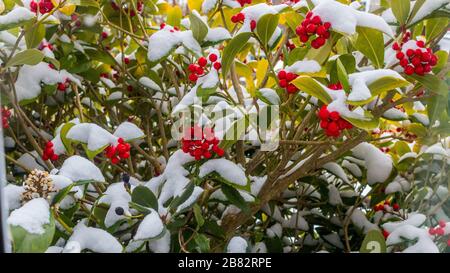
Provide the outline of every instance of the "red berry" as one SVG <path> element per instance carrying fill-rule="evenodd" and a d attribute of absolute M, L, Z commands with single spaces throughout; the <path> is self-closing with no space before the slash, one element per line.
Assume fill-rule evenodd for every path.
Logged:
<path fill-rule="evenodd" d="M 130 62 L 130 59 L 127 57 L 124 58 L 124 63 L 127 64 L 131 63 Z"/>
<path fill-rule="evenodd" d="M 120 159 L 116 157 L 112 157 L 114 158 L 111 158 L 111 163 L 114 164 L 114 165 L 119 163 Z"/>
<path fill-rule="evenodd" d="M 278 76 L 277 74 L 279 80 L 286 79 L 287 74 L 285 70 L 282 70 L 278 72 Z"/>
<path fill-rule="evenodd" d="M 411 61 L 411 62 L 414 66 L 418 66 L 421 65 L 421 58 L 420 58 L 416 56 L 417 57 L 414 57 Z"/>
<path fill-rule="evenodd" d="M 407 56 L 410 57 L 413 55 L 414 55 L 415 51 L 412 49 L 408 49 L 406 52 Z"/>
<path fill-rule="evenodd" d="M 289 72 L 286 74 L 286 79 L 289 83 L 290 82 L 296 78 L 297 76 L 296 74 Z"/>
<path fill-rule="evenodd" d="M 219 62 L 215 62 L 213 66 L 216 70 L 220 70 L 221 68 L 221 63 Z"/>
<path fill-rule="evenodd" d="M 435 231 L 437 235 L 441 236 L 445 235 L 445 230 L 442 228 L 437 228 Z"/>
<path fill-rule="evenodd" d="M 127 152 L 120 154 L 120 156 L 121 158 L 126 159 L 130 157 L 130 156 L 129 152 Z"/>
<path fill-rule="evenodd" d="M 50 141 L 49 140 L 46 144 L 46 148 L 49 149 L 47 148 L 52 148 L 54 146 L 52 142 Z"/>
<path fill-rule="evenodd" d="M 405 57 L 403 52 L 399 51 L 396 55 L 396 58 L 400 60 L 401 60 Z"/>
<path fill-rule="evenodd" d="M 294 93 L 298 90 L 296 86 L 292 84 L 289 84 L 287 88 L 287 92 L 292 94 L 293 93 Z"/>
<path fill-rule="evenodd" d="M 190 74 L 189 76 L 189 80 L 193 82 L 196 82 L 198 80 L 198 76 L 195 74 Z"/>
<path fill-rule="evenodd" d="M 329 116 L 329 111 L 328 111 L 326 106 L 324 106 L 326 105 L 322 106 L 318 113 L 319 118 L 323 120 L 327 119 Z"/>
<path fill-rule="evenodd" d="M 306 30 L 303 26 L 299 25 L 296 29 L 296 34 L 299 36 L 308 34 L 306 32 Z"/>
<path fill-rule="evenodd" d="M 58 160 L 59 156 L 57 154 L 53 154 L 51 157 L 51 161 L 55 161 Z"/>
<path fill-rule="evenodd" d="M 210 54 L 209 56 L 209 60 L 212 62 L 216 62 L 218 58 L 216 54 Z"/>
<path fill-rule="evenodd" d="M 387 239 L 389 235 L 389 231 L 388 233 L 386 230 L 382 230 L 384 231 L 382 232 L 385 239 Z"/>
<path fill-rule="evenodd" d="M 327 29 L 322 25 L 323 26 L 319 26 L 317 29 L 316 33 L 321 36 L 325 34 L 327 31 Z"/>
<path fill-rule="evenodd" d="M 411 75 L 414 73 L 414 69 L 411 65 L 409 65 L 407 66 L 406 67 L 404 71 L 406 73 L 404 74 Z"/>
<path fill-rule="evenodd" d="M 202 57 L 198 60 L 198 64 L 202 67 L 205 67 L 206 66 L 208 61 L 207 60 L 206 58 Z"/>
<path fill-rule="evenodd" d="M 224 150 L 220 148 L 217 148 L 215 152 L 216 152 L 217 155 L 221 157 L 222 156 L 224 155 Z"/>
<path fill-rule="evenodd" d="M 303 35 L 300 35 L 300 41 L 304 43 L 305 43 L 309 40 L 309 36 L 305 35 L 301 34 Z"/>
<path fill-rule="evenodd" d="M 251 31 L 255 31 L 253 30 L 255 29 L 257 24 L 255 20 L 252 20 L 250 23 L 250 24 Z"/>
<path fill-rule="evenodd" d="M 317 39 L 313 40 L 311 43 L 311 47 L 315 49 L 321 48 L 319 47 L 321 46 L 317 43 Z"/>
<path fill-rule="evenodd" d="M 323 37 L 319 37 L 315 39 L 318 46 L 320 47 L 324 45 L 326 41 L 325 40 Z"/>
<path fill-rule="evenodd" d="M 400 64 L 402 67 L 406 67 L 408 64 L 408 60 L 406 58 L 402 58 L 404 59 L 400 60 Z"/>
<path fill-rule="evenodd" d="M 319 16 L 314 16 L 311 20 L 312 23 L 316 25 L 321 24 L 322 22 Z"/>
<path fill-rule="evenodd" d="M 335 121 L 339 120 L 340 116 L 340 114 L 338 112 L 334 111 L 329 114 L 329 118 Z"/>
<path fill-rule="evenodd" d="M 57 88 L 59 91 L 65 91 L 66 89 L 66 85 L 63 83 L 58 83 Z"/>
<path fill-rule="evenodd" d="M 197 69 L 195 73 L 200 76 L 201 75 L 205 74 L 204 73 L 204 69 L 200 67 L 197 67 Z"/>
<path fill-rule="evenodd" d="M 315 33 L 316 29 L 316 25 L 312 24 L 308 24 L 310 25 L 307 25 L 306 30 L 307 32 L 313 34 L 311 33 Z"/>
<path fill-rule="evenodd" d="M 430 235 L 435 235 L 436 233 L 435 229 L 431 227 L 430 227 L 428 231 Z"/>
<path fill-rule="evenodd" d="M 425 42 L 421 40 L 417 41 L 416 44 L 417 46 L 422 48 L 425 47 Z"/>
<path fill-rule="evenodd" d="M 123 138 L 118 138 L 118 143 L 123 144 L 125 144 L 125 142 Z"/>
<path fill-rule="evenodd" d="M 439 225 L 442 229 L 443 228 L 446 226 L 446 222 L 443 220 L 439 220 Z"/>
<path fill-rule="evenodd" d="M 188 66 L 188 70 L 193 73 L 195 73 L 197 70 L 198 66 L 195 64 L 191 64 Z"/>
<path fill-rule="evenodd" d="M 310 11 L 308 11 L 306 15 L 306 19 L 307 17 L 308 19 L 312 17 L 313 13 Z"/>
<path fill-rule="evenodd" d="M 234 15 L 231 17 L 231 21 L 234 23 L 238 23 L 239 21 L 236 15 Z"/>
<path fill-rule="evenodd" d="M 327 30 L 331 28 L 331 23 L 327 22 L 326 21 L 323 25 Z"/>
<path fill-rule="evenodd" d="M 328 122 L 327 120 L 321 120 L 320 125 L 320 126 L 322 129 L 326 129 L 327 128 L 329 123 Z"/>
<path fill-rule="evenodd" d="M 106 32 L 102 32 L 101 35 L 102 38 L 105 39 L 109 36 L 108 35 Z"/>
<path fill-rule="evenodd" d="M 279 83 L 280 87 L 285 88 L 286 88 L 288 84 L 286 80 L 284 79 L 280 80 Z"/>
<path fill-rule="evenodd" d="M 420 75 L 424 75 L 424 68 L 420 65 L 421 66 L 417 66 L 414 71 L 415 71 L 416 74 Z"/>
<path fill-rule="evenodd" d="M 238 21 L 239 21 L 243 22 L 245 19 L 245 15 L 242 13 L 238 13 L 237 16 Z"/>
<path fill-rule="evenodd" d="M 393 49 L 396 50 L 400 50 L 400 47 L 398 43 L 396 42 L 394 42 L 392 46 Z"/>

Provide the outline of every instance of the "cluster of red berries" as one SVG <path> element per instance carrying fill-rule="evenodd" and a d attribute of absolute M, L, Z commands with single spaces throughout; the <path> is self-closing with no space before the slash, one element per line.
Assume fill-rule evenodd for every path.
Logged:
<path fill-rule="evenodd" d="M 241 12 L 236 14 L 231 17 L 231 21 L 236 24 L 237 23 L 243 23 L 245 19 L 245 15 Z"/>
<path fill-rule="evenodd" d="M 112 164 L 117 164 L 119 163 L 121 159 L 126 159 L 130 157 L 130 145 L 127 143 L 121 138 L 118 139 L 118 144 L 115 146 L 109 145 L 105 150 L 105 154 L 107 158 L 110 158 Z"/>
<path fill-rule="evenodd" d="M 1 111 L 2 123 L 2 127 L 5 129 L 9 128 L 9 124 L 8 119 L 11 115 L 11 114 L 10 110 L 5 107 L 4 108 L 3 107 Z"/>
<path fill-rule="evenodd" d="M 45 148 L 43 152 L 42 159 L 45 161 L 51 159 L 49 160 L 54 161 L 58 160 L 59 156 L 58 155 L 54 153 L 53 144 L 51 141 L 48 141 L 45 146 Z"/>
<path fill-rule="evenodd" d="M 426 48 L 424 41 L 419 40 L 415 42 L 418 48 L 414 49 L 410 48 L 406 50 L 406 55 L 402 50 L 402 46 L 395 42 L 392 47 L 393 49 L 397 51 L 396 56 L 404 70 L 404 73 L 408 75 L 416 74 L 422 76 L 426 73 L 429 73 L 432 69 L 432 67 L 436 65 L 438 60 L 437 56 L 433 53 L 431 48 Z"/>
<path fill-rule="evenodd" d="M 180 30 L 179 27 L 175 26 L 171 29 L 170 30 L 171 34 L 172 33 L 176 31 L 179 31 Z M 160 26 L 161 31 L 163 29 L 167 26 L 166 23 L 161 23 Z"/>
<path fill-rule="evenodd" d="M 252 2 L 252 0 L 237 0 L 241 6 L 242 7 L 246 4 L 251 4 Z"/>
<path fill-rule="evenodd" d="M 438 224 L 439 226 L 435 228 L 431 227 L 429 229 L 429 234 L 432 235 L 436 235 L 441 236 L 445 235 L 445 231 L 446 223 L 444 220 L 440 220 Z"/>
<path fill-rule="evenodd" d="M 342 84 L 340 82 L 336 82 L 338 83 L 330 84 L 329 83 L 328 88 L 334 90 L 342 90 L 343 88 Z"/>
<path fill-rule="evenodd" d="M 40 14 L 45 14 L 51 11 L 54 7 L 54 5 L 51 0 L 41 0 L 37 2 L 33 0 L 33 1 L 30 2 L 30 9 L 31 11 L 36 13 L 39 11 Z"/>
<path fill-rule="evenodd" d="M 294 84 L 290 83 L 298 77 L 298 75 L 296 74 L 291 72 L 287 72 L 284 70 L 282 70 L 278 72 L 277 76 L 279 80 L 279 83 L 280 87 L 285 88 L 288 93 L 291 94 L 296 92 L 299 90 Z"/>
<path fill-rule="evenodd" d="M 190 72 L 189 77 L 188 75 L 189 80 L 195 83 L 198 80 L 199 76 L 203 76 L 205 73 L 205 69 L 208 63 L 208 60 L 212 63 L 212 67 L 217 70 L 220 70 L 222 66 L 221 67 L 221 63 L 218 61 L 218 57 L 216 54 L 212 53 L 207 57 L 209 58 L 202 57 L 198 59 L 197 64 L 191 64 L 187 67 Z"/>
<path fill-rule="evenodd" d="M 399 211 L 400 209 L 400 205 L 397 203 L 392 204 L 392 208 L 391 206 L 391 202 L 388 200 L 387 200 L 383 203 L 385 204 L 379 204 L 375 206 L 374 206 L 373 210 L 377 212 L 378 211 L 389 211 L 391 208 L 394 211 Z"/>
<path fill-rule="evenodd" d="M 339 137 L 343 129 L 349 129 L 353 128 L 352 124 L 345 120 L 341 118 L 339 113 L 335 111 L 330 112 L 327 108 L 327 105 L 323 105 L 325 106 L 322 106 L 318 113 L 318 117 L 321 119 L 320 126 L 323 130 L 324 129 L 327 136 L 335 137 Z"/>
<path fill-rule="evenodd" d="M 214 152 L 220 157 L 224 155 L 224 150 L 218 146 L 219 142 L 218 138 L 214 136 L 214 132 L 212 128 L 203 128 L 203 129 L 199 126 L 194 126 L 188 130 L 188 131 L 182 139 L 182 151 L 189 154 L 195 158 L 195 160 L 208 159 L 212 157 Z"/>
<path fill-rule="evenodd" d="M 327 39 L 330 37 L 330 33 L 329 29 L 331 28 L 331 23 L 327 22 L 323 23 L 319 15 L 314 16 L 311 11 L 306 14 L 306 18 L 302 22 L 296 29 L 296 33 L 299 37 L 300 41 L 304 43 L 308 42 L 313 35 L 316 38 L 311 41 L 311 47 L 317 49 L 321 47 L 325 44 Z"/>

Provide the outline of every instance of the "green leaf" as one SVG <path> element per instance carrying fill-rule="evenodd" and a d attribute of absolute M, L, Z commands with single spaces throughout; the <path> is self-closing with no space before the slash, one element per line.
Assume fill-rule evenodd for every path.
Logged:
<path fill-rule="evenodd" d="M 25 28 L 25 39 L 27 47 L 28 48 L 34 48 L 38 46 L 41 43 L 45 36 L 46 30 L 44 24 L 40 23 L 36 25 L 29 23 Z"/>
<path fill-rule="evenodd" d="M 365 238 L 362 243 L 360 250 L 361 253 L 386 253 L 386 243 L 384 237 L 380 231 L 378 230 L 370 230 L 365 237 Z"/>
<path fill-rule="evenodd" d="M 360 119 L 350 118 L 345 116 L 341 116 L 349 122 L 356 127 L 367 130 L 372 130 L 378 127 L 379 125 L 379 118 L 375 118 L 370 112 L 366 111 L 364 111 L 365 117 L 367 119 Z"/>
<path fill-rule="evenodd" d="M 409 82 L 402 79 L 397 78 L 395 77 L 387 76 L 378 79 L 368 85 L 369 90 L 370 89 L 372 96 L 376 96 L 384 92 L 396 89 L 397 88 L 404 87 L 410 85 L 410 83 Z"/>
<path fill-rule="evenodd" d="M 244 48 L 247 42 L 250 38 L 251 37 L 251 33 L 245 32 L 247 33 L 242 33 L 235 36 L 228 44 L 225 48 L 223 52 L 222 63 L 222 73 L 224 77 L 226 77 L 232 64 L 234 61 L 235 56 Z"/>
<path fill-rule="evenodd" d="M 71 155 L 73 154 L 74 150 L 72 146 L 72 141 L 66 137 L 69 131 L 75 124 L 76 123 L 68 122 L 64 124 L 60 131 L 60 138 L 68 154 Z"/>
<path fill-rule="evenodd" d="M 408 21 L 411 21 L 415 16 L 419 10 L 425 2 L 427 0 L 416 0 L 412 10 Z"/>
<path fill-rule="evenodd" d="M 44 54 L 40 51 L 36 49 L 28 49 L 14 55 L 6 65 L 5 68 L 11 67 L 14 66 L 18 66 L 26 64 L 27 65 L 35 65 L 39 63 L 43 60 L 44 56 Z"/>
<path fill-rule="evenodd" d="M 256 32 L 264 47 L 267 47 L 267 45 L 273 34 L 278 25 L 279 19 L 279 15 L 277 14 L 266 14 L 259 19 L 258 22 L 256 29 Z"/>
<path fill-rule="evenodd" d="M 308 76 L 298 76 L 292 83 L 298 88 L 302 91 L 312 96 L 317 98 L 324 103 L 327 104 L 331 103 L 332 99 L 331 98 L 328 94 L 323 88 L 321 84 L 314 79 Z"/>
<path fill-rule="evenodd" d="M 411 150 L 408 144 L 404 141 L 397 141 L 394 145 L 393 150 L 400 156 L 401 156 L 409 152 L 411 152 Z"/>
<path fill-rule="evenodd" d="M 183 193 L 179 196 L 174 197 L 174 198 L 170 203 L 169 207 L 172 209 L 176 210 L 177 207 L 183 203 L 191 196 L 193 192 L 195 187 L 195 183 L 193 182 L 189 182 L 183 190 Z"/>
<path fill-rule="evenodd" d="M 158 211 L 158 201 L 156 197 L 152 191 L 148 188 L 144 186 L 137 186 L 133 191 L 131 197 L 133 202 L 140 205 L 145 207 L 155 209 L 153 210 Z"/>
<path fill-rule="evenodd" d="M 425 27 L 425 35 L 426 41 L 430 41 L 440 36 L 443 32 L 447 31 L 449 19 L 447 18 L 434 18 L 425 21 L 426 26 Z"/>
<path fill-rule="evenodd" d="M 210 240 L 209 238 L 202 234 L 197 233 L 195 237 L 194 236 L 194 240 L 197 246 L 197 250 L 201 253 L 208 253 L 210 250 Z"/>
<path fill-rule="evenodd" d="M 200 18 L 199 17 L 197 12 L 192 12 L 189 16 L 191 29 L 194 37 L 199 43 L 202 43 L 208 32 L 208 27 L 204 21 Z"/>
<path fill-rule="evenodd" d="M 356 49 L 365 55 L 372 63 L 376 68 L 382 68 L 384 65 L 384 45 L 383 34 L 378 30 L 373 29 L 364 27 L 357 27 L 358 36 L 356 41 L 354 45 Z"/>
<path fill-rule="evenodd" d="M 194 214 L 195 220 L 196 218 L 197 226 L 200 228 L 205 223 L 205 219 L 203 218 L 200 206 L 196 204 L 194 204 L 193 208 Z"/>
<path fill-rule="evenodd" d="M 250 213 L 250 207 L 240 194 L 238 190 L 227 184 L 223 183 L 221 186 L 222 191 L 227 198 L 229 202 L 237 207 L 247 214 Z"/>
<path fill-rule="evenodd" d="M 55 230 L 55 225 L 54 218 L 52 213 L 50 213 L 50 223 L 43 226 L 44 230 L 44 234 L 33 234 L 29 232 L 23 228 L 19 226 L 15 226 L 11 225 L 10 229 L 12 237 L 12 241 L 14 252 L 21 253 L 42 253 L 46 251 L 50 245 L 52 241 Z"/>
<path fill-rule="evenodd" d="M 337 69 L 337 73 L 339 81 L 342 85 L 344 89 L 346 92 L 350 92 L 350 85 L 348 79 L 348 75 L 344 66 L 339 58 L 336 61 Z"/>
<path fill-rule="evenodd" d="M 448 55 L 449 55 L 448 51 L 442 50 L 440 50 L 434 53 L 437 56 L 438 60 L 437 64 L 433 68 L 432 70 L 434 74 L 438 74 L 445 66 L 447 63 L 448 59 Z"/>
<path fill-rule="evenodd" d="M 290 27 L 293 32 L 295 32 L 298 25 L 300 25 L 303 20 L 303 16 L 296 12 L 288 12 L 283 15 L 286 21 L 286 24 Z"/>
<path fill-rule="evenodd" d="M 431 74 L 427 74 L 423 76 L 419 76 L 419 75 L 414 74 L 407 77 L 415 80 L 421 85 L 431 92 L 438 95 L 445 96 L 447 95 L 448 91 L 448 87 L 447 83 L 443 80 L 441 80 L 435 75 Z"/>
<path fill-rule="evenodd" d="M 400 25 L 404 25 L 407 21 L 410 10 L 410 0 L 391 0 L 391 8 L 393 13 Z"/>
<path fill-rule="evenodd" d="M 68 186 L 58 191 L 58 192 L 54 197 L 52 201 L 52 206 L 59 203 L 69 194 L 72 189 L 74 185 L 74 183 L 73 183 Z"/>

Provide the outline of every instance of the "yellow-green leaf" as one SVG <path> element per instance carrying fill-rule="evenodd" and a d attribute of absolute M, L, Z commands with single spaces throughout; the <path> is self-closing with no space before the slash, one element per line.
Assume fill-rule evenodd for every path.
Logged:
<path fill-rule="evenodd" d="M 382 68 L 384 65 L 384 44 L 383 35 L 381 31 L 369 28 L 363 27 L 357 27 L 358 36 L 355 45 L 356 49 L 365 55 L 372 63 L 376 68 Z"/>
<path fill-rule="evenodd" d="M 331 103 L 332 99 L 328 94 L 323 88 L 321 84 L 314 79 L 308 76 L 299 76 L 299 77 L 295 79 L 292 83 L 298 88 L 302 91 L 312 96 L 317 98 L 324 103 L 327 104 Z"/>
<path fill-rule="evenodd" d="M 404 25 L 407 21 L 410 10 L 410 0 L 391 0 L 391 7 L 392 11 L 398 22 L 402 25 Z"/>

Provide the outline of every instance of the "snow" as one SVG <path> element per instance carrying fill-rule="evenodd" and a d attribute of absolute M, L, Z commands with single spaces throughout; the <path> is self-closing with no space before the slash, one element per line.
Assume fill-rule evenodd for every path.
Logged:
<path fill-rule="evenodd" d="M 21 194 L 25 191 L 23 187 L 12 184 L 9 184 L 4 187 L 4 194 L 6 201 L 8 211 L 9 210 L 13 210 L 21 207 Z"/>
<path fill-rule="evenodd" d="M 245 15 L 245 19 L 240 30 L 236 33 L 238 34 L 246 32 L 251 32 L 251 28 L 250 25 L 251 21 L 255 20 L 257 22 L 263 16 L 267 14 L 277 14 L 288 6 L 284 4 L 276 5 L 269 5 L 265 3 L 258 3 L 260 4 L 250 5 L 252 6 L 247 6 L 240 11 Z M 274 36 L 278 33 L 274 32 Z"/>
<path fill-rule="evenodd" d="M 267 227 L 266 233 L 269 238 L 273 238 L 276 237 L 281 238 L 282 236 L 282 227 L 279 223 L 275 223 L 275 224 L 268 228 Z"/>
<path fill-rule="evenodd" d="M 170 233 L 167 229 L 164 234 L 161 238 L 149 241 L 148 245 L 149 245 L 150 250 L 154 253 L 168 253 L 170 250 L 170 242 L 171 236 L 170 238 Z"/>
<path fill-rule="evenodd" d="M 390 108 L 384 112 L 382 116 L 387 119 L 392 120 L 403 120 L 408 118 L 408 115 L 404 112 L 396 108 Z"/>
<path fill-rule="evenodd" d="M 220 27 L 216 28 L 209 28 L 206 36 L 204 39 L 205 41 L 214 42 L 219 42 L 225 40 L 231 39 L 231 35 L 230 35 L 229 31 L 224 28 Z"/>
<path fill-rule="evenodd" d="M 106 215 L 104 222 L 106 227 L 110 227 L 114 225 L 118 221 L 122 219 L 126 219 L 124 215 L 117 215 L 115 211 L 116 207 L 123 207 L 125 214 L 128 213 L 129 207 L 129 202 L 131 202 L 131 197 L 127 190 L 122 182 L 117 182 L 119 183 L 114 183 L 108 186 L 107 190 L 104 192 L 103 196 L 99 199 L 98 203 L 103 203 L 109 205 L 109 208 Z"/>
<path fill-rule="evenodd" d="M 386 186 L 385 193 L 387 194 L 391 194 L 397 192 L 404 193 L 402 192 L 407 192 L 411 189 L 411 185 L 407 180 L 400 176 L 397 176 L 393 181 Z"/>
<path fill-rule="evenodd" d="M 306 214 L 304 213 L 306 212 L 301 211 L 291 215 L 289 219 L 281 219 L 282 225 L 284 228 L 297 229 L 306 231 L 309 230 L 309 226 L 308 223 L 302 215 Z"/>
<path fill-rule="evenodd" d="M 449 155 L 448 154 L 447 151 L 443 148 L 441 143 L 437 143 L 429 147 L 427 147 L 423 153 L 426 154 L 432 154 L 441 155 L 445 157 Z"/>
<path fill-rule="evenodd" d="M 331 29 L 349 35 L 356 33 L 356 28 L 357 26 L 373 28 L 381 31 L 392 37 L 394 34 L 392 30 L 383 18 L 373 14 L 360 11 L 353 9 L 351 6 L 345 5 L 333 0 L 322 0 L 312 11 L 315 15 L 319 15 L 323 22 L 331 22 Z"/>
<path fill-rule="evenodd" d="M 148 240 L 156 237 L 160 235 L 164 230 L 164 226 L 161 219 L 159 215 L 155 210 L 151 209 L 150 208 L 150 213 L 146 215 L 140 224 L 138 228 L 134 237 L 134 240 Z"/>
<path fill-rule="evenodd" d="M 408 158 L 417 158 L 418 154 L 417 156 L 417 153 L 413 152 L 408 152 L 404 154 L 398 159 L 398 161 L 399 163 Z"/>
<path fill-rule="evenodd" d="M 367 219 L 365 214 L 358 208 L 355 208 L 352 212 L 353 207 L 352 207 L 348 209 L 346 214 L 349 215 L 351 214 L 350 218 L 353 224 L 360 229 L 365 233 L 366 233 L 371 230 L 378 230 L 378 226 L 372 223 Z"/>
<path fill-rule="evenodd" d="M 49 204 L 45 199 L 41 198 L 37 198 L 31 200 L 23 205 L 23 206 L 13 211 L 8 218 L 7 223 L 13 226 L 19 226 L 26 230 L 28 233 L 37 234 L 41 235 L 45 233 L 44 225 L 49 224 L 50 222 L 50 215 Z"/>
<path fill-rule="evenodd" d="M 362 172 L 358 165 L 347 160 L 343 160 L 342 165 L 342 167 L 346 168 L 348 170 L 356 177 L 360 177 L 362 176 Z"/>
<path fill-rule="evenodd" d="M 160 86 L 154 82 L 154 81 L 147 77 L 144 76 L 139 79 L 139 83 L 148 88 L 152 90 L 161 91 L 162 91 Z"/>
<path fill-rule="evenodd" d="M 334 185 L 330 184 L 329 186 L 328 184 L 328 201 L 330 204 L 334 206 L 341 205 L 343 204 L 339 191 Z"/>
<path fill-rule="evenodd" d="M 248 244 L 246 240 L 243 238 L 239 236 L 234 236 L 229 242 L 227 246 L 227 253 L 246 253 L 247 251 Z"/>
<path fill-rule="evenodd" d="M 419 9 L 415 15 L 411 20 L 410 24 L 412 24 L 419 21 L 424 18 L 430 14 L 434 11 L 450 3 L 450 0 L 428 0 L 423 3 L 423 4 Z M 413 8 L 413 5 L 411 5 L 411 8 Z"/>
<path fill-rule="evenodd" d="M 1 25 L 5 25 L 16 24 L 22 22 L 27 21 L 37 16 L 36 15 L 36 14 L 32 12 L 28 9 L 23 7 L 16 6 L 15 8 L 8 13 L 0 16 L 0 27 Z"/>
<path fill-rule="evenodd" d="M 69 186 L 73 183 L 73 181 L 66 177 L 61 175 L 58 175 L 50 174 L 49 177 L 52 181 L 56 192 L 52 194 L 52 197 L 56 196 L 57 192 Z M 60 201 L 60 208 L 65 209 L 72 207 L 75 202 L 75 201 L 72 196 L 68 195 L 64 198 L 64 199 Z M 74 197 L 78 199 L 82 197 L 83 195 L 83 191 L 80 187 L 76 186 L 74 186 L 70 191 L 70 193 L 74 193 Z"/>
<path fill-rule="evenodd" d="M 419 113 L 416 113 L 412 114 L 413 119 L 414 118 L 420 123 L 425 126 L 429 126 L 430 121 L 429 120 L 428 116 L 424 114 Z"/>
<path fill-rule="evenodd" d="M 191 195 L 188 199 L 178 206 L 176 211 L 177 213 L 180 212 L 194 204 L 203 192 L 204 190 L 200 187 L 194 187 L 194 189 Z"/>
<path fill-rule="evenodd" d="M 66 79 L 68 79 L 76 84 L 81 87 L 81 82 L 71 74 L 64 70 L 60 70 L 60 71 L 50 68 L 48 64 L 44 62 L 40 62 L 39 64 L 32 66 L 28 65 L 24 65 L 20 68 L 15 86 L 18 101 L 33 99 L 37 97 L 41 92 L 41 82 L 48 85 L 54 85 L 60 82 L 65 82 Z"/>
<path fill-rule="evenodd" d="M 254 253 L 267 253 L 267 247 L 265 243 L 263 242 L 257 242 L 253 247 L 251 252 Z"/>
<path fill-rule="evenodd" d="M 203 0 L 202 7 L 202 12 L 206 14 L 213 10 L 214 9 L 216 5 L 218 0 L 205 0 L 204 2 Z"/>
<path fill-rule="evenodd" d="M 349 83 L 352 87 L 352 90 L 348 96 L 348 100 L 353 101 L 364 101 L 371 98 L 372 94 L 368 86 L 375 81 L 384 77 L 391 77 L 402 80 L 407 81 L 403 77 L 394 70 L 386 69 L 379 69 L 377 70 L 368 70 L 366 71 L 353 73 L 349 75 Z"/>
<path fill-rule="evenodd" d="M 284 69 L 288 72 L 297 73 L 315 73 L 320 71 L 321 70 L 321 66 L 314 60 L 305 60 L 303 61 L 298 61 L 291 65 L 292 66 L 288 66 Z"/>
<path fill-rule="evenodd" d="M 418 227 L 422 226 L 425 222 L 426 220 L 426 216 L 422 214 L 416 213 L 411 213 L 407 219 L 403 221 L 392 222 L 388 222 L 382 225 L 383 229 L 390 233 L 391 233 L 400 228 L 406 226 L 411 226 Z"/>
<path fill-rule="evenodd" d="M 68 240 L 63 250 L 63 253 L 78 253 L 83 250 L 87 249 L 93 252 L 100 253 L 122 253 L 122 245 L 118 242 L 116 238 L 109 233 L 104 230 L 97 228 L 91 227 L 87 227 L 83 222 L 79 222 L 75 227 L 71 236 Z"/>
<path fill-rule="evenodd" d="M 410 225 L 403 225 L 393 231 L 387 238 L 386 243 L 389 246 L 402 243 L 407 240 L 416 242 L 412 245 L 409 246 L 401 252 L 406 253 L 438 253 L 439 250 L 430 237 L 427 231 L 423 229 Z"/>
<path fill-rule="evenodd" d="M 94 123 L 80 123 L 82 124 L 77 124 L 70 128 L 65 137 L 73 141 L 76 141 L 87 144 L 87 148 L 91 151 L 96 151 L 107 146 L 112 145 L 116 145 L 118 138 L 96 124 Z"/>
<path fill-rule="evenodd" d="M 259 91 L 262 96 L 263 97 L 267 99 L 271 104 L 275 105 L 279 105 L 280 101 L 280 99 L 277 93 L 273 89 L 267 88 L 263 88 L 259 90 Z"/>
<path fill-rule="evenodd" d="M 378 183 L 384 182 L 390 175 L 393 169 L 393 165 L 392 158 L 388 155 L 379 150 L 378 148 L 371 144 L 364 142 L 352 149 L 353 155 L 361 159 L 365 160 L 365 167 L 367 170 L 367 182 L 371 185 Z"/>
<path fill-rule="evenodd" d="M 344 249 L 344 246 L 341 240 L 339 235 L 338 234 L 333 232 L 334 233 L 326 234 L 328 235 L 323 235 L 322 238 L 328 243 L 340 249 Z"/>
<path fill-rule="evenodd" d="M 61 168 L 60 169 L 58 174 L 66 177 L 70 179 L 75 182 L 83 180 L 92 180 L 100 182 L 105 182 L 105 178 L 100 170 L 95 164 L 88 160 L 78 155 L 74 155 L 65 160 Z"/>
<path fill-rule="evenodd" d="M 349 181 L 345 172 L 342 168 L 341 166 L 334 162 L 330 162 L 325 164 L 322 167 L 333 174 L 344 181 L 344 182 L 349 183 Z"/>
<path fill-rule="evenodd" d="M 134 140 L 139 139 L 145 136 L 143 132 L 138 126 L 133 123 L 129 122 L 122 122 L 117 128 L 114 132 L 113 135 L 126 141 L 130 141 Z"/>
<path fill-rule="evenodd" d="M 228 160 L 223 158 L 218 158 L 220 159 L 215 159 L 209 160 L 200 166 L 199 177 L 202 178 L 213 172 L 217 173 L 222 177 L 231 183 L 238 185 L 245 186 L 247 185 L 247 178 L 242 168 L 234 163 Z"/>
<path fill-rule="evenodd" d="M 197 55 L 201 55 L 201 48 L 200 46 L 193 36 L 193 32 L 189 30 L 185 31 L 176 31 L 170 32 L 174 29 L 172 27 L 167 25 L 165 28 L 154 33 L 149 37 L 148 42 L 148 51 L 147 58 L 152 62 L 156 62 L 160 60 L 169 55 L 171 51 L 175 49 L 182 44 L 185 48 Z"/>

